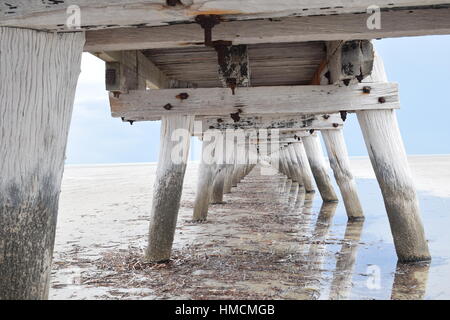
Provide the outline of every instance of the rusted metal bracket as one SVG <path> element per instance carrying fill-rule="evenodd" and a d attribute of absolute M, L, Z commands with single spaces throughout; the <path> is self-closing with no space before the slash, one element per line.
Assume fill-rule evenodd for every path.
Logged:
<path fill-rule="evenodd" d="M 214 44 L 212 40 L 212 28 L 216 25 L 220 23 L 220 17 L 217 15 L 200 15 L 196 16 L 195 20 L 204 30 L 205 46 L 214 47 Z"/>

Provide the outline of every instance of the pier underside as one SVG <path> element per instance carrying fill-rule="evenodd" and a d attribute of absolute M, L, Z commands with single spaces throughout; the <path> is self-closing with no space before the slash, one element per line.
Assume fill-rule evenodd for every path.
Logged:
<path fill-rule="evenodd" d="M 338 200 L 326 164 L 328 160 L 344 203 L 349 221 L 363 221 L 364 213 L 350 165 L 343 130 L 348 113 L 356 113 L 384 200 L 399 262 L 429 261 L 430 256 L 421 220 L 419 207 L 395 113 L 400 106 L 397 84 L 388 82 L 381 58 L 375 53 L 371 40 L 377 38 L 445 34 L 450 34 L 450 5 L 434 1 L 401 0 L 397 1 L 344 1 L 338 6 L 332 1 L 226 1 L 222 0 L 178 1 L 90 1 L 80 0 L 27 3 L 22 1 L 0 2 L 0 83 L 16 84 L 0 86 L 0 170 L 4 180 L 0 181 L 0 257 L 0 277 L 0 298 L 46 298 L 57 207 L 68 126 L 82 51 L 90 52 L 105 61 L 105 83 L 110 95 L 111 115 L 126 122 L 161 120 L 161 148 L 152 206 L 146 259 L 149 263 L 170 261 L 191 136 L 196 136 L 204 143 L 193 215 L 193 221 L 207 221 L 209 204 L 222 202 L 223 197 L 259 164 L 270 166 L 307 194 L 313 194 L 317 190 L 325 203 L 334 203 Z M 13 252 L 24 250 L 31 240 L 44 244 L 31 256 L 29 266 L 23 266 Z M 24 232 L 42 218 L 41 212 L 45 212 L 47 227 L 30 240 Z M 7 275 L 20 264 L 19 282 L 11 284 Z M 26 140 L 30 156 L 22 149 L 17 149 L 16 138 Z M 21 215 L 23 207 L 30 211 L 25 220 Z M 320 135 L 324 142 L 327 159 L 320 143 Z M 43 59 L 42 52 L 54 59 Z"/>

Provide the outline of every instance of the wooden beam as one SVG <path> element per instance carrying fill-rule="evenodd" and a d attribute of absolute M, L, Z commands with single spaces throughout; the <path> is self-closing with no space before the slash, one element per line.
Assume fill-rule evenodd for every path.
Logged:
<path fill-rule="evenodd" d="M 381 29 L 368 29 L 367 24 L 368 14 L 347 14 L 328 16 L 294 17 L 272 20 L 239 21 L 223 22 L 213 28 L 213 38 L 228 41 L 234 45 L 247 44 L 293 42 L 346 40 L 359 39 L 369 39 L 412 36 L 435 35 L 450 34 L 450 8 L 444 6 L 438 8 L 385 11 L 381 13 Z M 203 45 L 204 39 L 203 30 L 196 24 L 187 24 L 153 28 L 127 28 L 92 31 L 86 33 L 87 41 L 85 51 L 122 50 L 162 48 L 171 48 Z"/>
<path fill-rule="evenodd" d="M 343 126 L 343 121 L 340 114 L 334 113 L 336 114 L 316 114 L 294 115 L 282 116 L 276 115 L 264 116 L 260 115 L 256 116 L 242 116 L 238 122 L 235 122 L 230 116 L 209 118 L 204 119 L 203 124 L 203 130 L 214 129 L 224 130 L 229 129 L 277 129 L 281 131 L 305 130 L 318 129 L 329 129 L 338 128 Z"/>
<path fill-rule="evenodd" d="M 337 85 L 321 86 L 285 86 L 238 88 L 233 96 L 228 88 L 173 89 L 141 91 L 137 90 L 115 97 L 110 94 L 112 117 L 123 117 L 133 120 L 138 120 L 145 117 L 157 119 L 164 115 L 177 114 L 212 116 L 224 116 L 234 114 L 235 121 L 239 122 L 241 115 L 279 114 L 321 114 L 336 113 L 342 111 L 347 111 L 379 109 L 394 109 L 399 107 L 398 86 L 394 83 L 366 83 L 346 87 Z"/>
<path fill-rule="evenodd" d="M 181 0 L 174 6 L 168 6 L 166 0 L 82 0 L 48 1 L 9 0 L 0 2 L 0 26 L 11 26 L 43 30 L 60 31 L 70 30 L 66 25 L 67 18 L 71 16 L 72 12 L 67 10 L 70 5 L 77 5 L 80 9 L 81 17 L 80 21 L 82 30 L 138 26 L 155 26 L 194 21 L 195 16 L 210 14 L 220 15 L 225 20 L 241 20 L 295 16 L 312 16 L 354 13 L 364 13 L 369 6 L 376 5 L 385 10 L 406 7 L 424 7 L 443 4 L 444 0 L 361 0 L 357 1 L 343 0 L 338 2 L 331 0 L 277 0 Z"/>

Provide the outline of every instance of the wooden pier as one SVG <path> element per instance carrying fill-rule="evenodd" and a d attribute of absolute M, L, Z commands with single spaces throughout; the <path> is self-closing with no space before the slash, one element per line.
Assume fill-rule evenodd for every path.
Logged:
<path fill-rule="evenodd" d="M 365 215 L 351 169 L 343 133 L 348 113 L 356 113 L 384 200 L 399 262 L 413 262 L 431 259 L 420 216 L 419 206 L 396 117 L 396 109 L 400 108 L 398 84 L 388 82 L 381 57 L 374 51 L 371 40 L 377 38 L 450 34 L 450 2 L 427 0 L 371 0 L 351 1 L 312 0 L 296 1 L 163 0 L 33 1 L 9 0 L 0 3 L 0 299 L 47 299 L 61 181 L 69 126 L 82 53 L 89 52 L 105 61 L 105 83 L 110 95 L 111 115 L 125 122 L 161 120 L 161 146 L 152 206 L 146 259 L 152 263 L 170 260 L 191 135 L 203 140 L 202 155 L 193 220 L 206 221 L 209 203 L 217 203 L 259 163 L 272 166 L 307 193 L 318 192 L 325 203 L 338 201 L 337 192 L 341 194 L 349 220 L 363 220 Z M 367 21 L 379 12 L 380 27 L 370 28 Z M 328 159 L 339 189 L 334 191 L 327 168 Z M 321 135 L 326 148 L 326 158 L 320 142 Z"/>

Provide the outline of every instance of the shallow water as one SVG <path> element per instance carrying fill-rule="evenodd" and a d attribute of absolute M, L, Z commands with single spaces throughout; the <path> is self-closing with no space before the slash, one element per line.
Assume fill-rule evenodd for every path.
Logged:
<path fill-rule="evenodd" d="M 280 175 L 261 175 L 257 167 L 229 194 L 225 195 L 225 205 L 211 205 L 207 223 L 191 223 L 191 219 L 197 176 L 197 164 L 190 163 L 187 170 L 174 246 L 174 260 L 168 265 L 144 265 L 140 259 L 147 235 L 155 165 L 67 166 L 64 176 L 55 249 L 51 299 L 173 299 L 180 298 L 203 299 L 216 298 L 302 299 L 450 299 L 450 250 L 447 245 L 450 239 L 450 156 L 417 156 L 410 159 L 418 191 L 426 233 L 433 259 L 431 264 L 398 265 L 382 198 L 368 159 L 364 158 L 352 158 L 352 166 L 366 218 L 365 222 L 348 223 L 342 201 L 337 204 L 323 205 L 319 194 L 307 194 Z"/>

